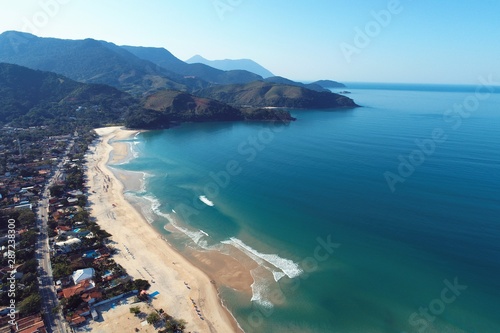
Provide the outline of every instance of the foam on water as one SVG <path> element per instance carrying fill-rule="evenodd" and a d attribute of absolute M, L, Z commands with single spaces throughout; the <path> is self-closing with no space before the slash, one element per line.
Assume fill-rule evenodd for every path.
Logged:
<path fill-rule="evenodd" d="M 141 182 L 141 186 L 138 194 L 143 194 L 147 193 L 146 187 L 147 183 L 147 180 L 152 177 L 153 177 L 153 175 L 145 172 L 141 172 L 143 173 L 142 181 Z"/>
<path fill-rule="evenodd" d="M 239 239 L 232 236 L 229 240 L 222 241 L 221 243 L 231 245 L 237 248 L 242 251 L 248 255 L 253 259 L 258 258 L 264 261 L 281 270 L 283 273 L 279 272 L 275 272 L 270 269 L 276 281 L 277 281 L 285 275 L 290 278 L 294 278 L 300 275 L 303 271 L 298 264 L 289 259 L 283 258 L 275 254 L 263 254 L 252 248 Z M 256 262 L 260 263 L 257 259 Z"/>
<path fill-rule="evenodd" d="M 214 203 L 207 198 L 206 196 L 202 195 L 203 196 L 199 196 L 199 200 L 206 204 L 206 205 L 210 206 L 214 206 Z"/>
<path fill-rule="evenodd" d="M 137 146 L 139 143 L 139 141 L 133 141 L 133 144 L 129 144 L 129 148 L 130 154 L 134 157 L 132 158 L 137 159 L 139 156 L 139 152 L 137 148 Z"/>
<path fill-rule="evenodd" d="M 273 273 L 274 280 L 277 282 L 283 277 L 286 275 L 285 273 L 277 271 L 273 271 L 272 273 Z"/>
<path fill-rule="evenodd" d="M 200 231 L 193 231 L 179 225 L 176 220 L 171 214 L 165 213 L 160 210 L 161 203 L 156 197 L 150 196 L 144 196 L 144 198 L 151 202 L 151 209 L 153 213 L 166 219 L 176 229 L 184 234 L 192 240 L 196 244 L 204 249 L 208 249 L 208 245 L 207 241 L 203 239 L 205 237 L 209 235 L 204 232 Z"/>
<path fill-rule="evenodd" d="M 266 308 L 272 308 L 273 306 L 272 302 L 266 299 L 266 295 L 270 295 L 271 288 L 270 284 L 268 280 L 260 276 L 257 272 L 257 270 L 251 270 L 250 272 L 254 281 L 251 285 L 252 293 L 251 301 L 257 303 L 257 304 Z"/>

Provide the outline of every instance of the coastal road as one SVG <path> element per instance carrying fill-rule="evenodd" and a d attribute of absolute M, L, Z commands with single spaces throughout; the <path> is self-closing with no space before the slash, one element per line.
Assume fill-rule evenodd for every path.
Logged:
<path fill-rule="evenodd" d="M 48 218 L 49 196 L 50 198 L 49 188 L 58 180 L 61 175 L 60 171 L 63 163 L 59 163 L 53 176 L 47 184 L 43 192 L 43 198 L 38 202 L 37 217 L 37 224 L 40 230 L 39 237 L 36 246 L 36 255 L 39 265 L 39 288 L 42 299 L 42 310 L 44 314 L 46 326 L 49 332 L 60 333 L 71 333 L 72 330 L 64 319 L 60 310 L 53 314 L 53 310 L 59 303 L 56 291 L 54 284 L 50 259 L 50 253 L 49 238 L 47 230 Z"/>

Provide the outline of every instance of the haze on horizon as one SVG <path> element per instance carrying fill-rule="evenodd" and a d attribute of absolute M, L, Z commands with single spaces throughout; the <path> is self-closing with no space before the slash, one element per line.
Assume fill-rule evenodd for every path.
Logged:
<path fill-rule="evenodd" d="M 38 36 L 72 39 L 94 38 L 124 45 L 164 47 L 180 59 L 185 60 L 197 54 L 211 60 L 248 58 L 257 62 L 275 74 L 296 80 L 334 79 L 338 81 L 476 84 L 478 76 L 492 76 L 496 82 L 500 81 L 500 67 L 497 62 L 500 55 L 500 22 L 497 18 L 500 8 L 500 1 L 488 0 L 477 2 L 445 0 L 438 2 L 403 0 L 366 0 L 353 2 L 346 0 L 318 0 L 313 3 L 303 0 L 291 2 L 283 0 L 202 0 L 162 1 L 112 0 L 104 2 L 95 0 L 34 0 L 18 1 L 0 0 L 3 9 L 0 15 L 0 32 L 14 30 L 32 33 Z"/>

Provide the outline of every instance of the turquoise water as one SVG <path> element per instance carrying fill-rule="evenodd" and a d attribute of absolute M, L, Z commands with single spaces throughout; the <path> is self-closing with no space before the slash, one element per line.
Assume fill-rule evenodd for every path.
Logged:
<path fill-rule="evenodd" d="M 352 84 L 350 97 L 363 107 L 345 110 L 293 110 L 293 115 L 299 119 L 291 124 L 235 123 L 188 124 L 168 130 L 142 133 L 135 147 L 138 157 L 120 167 L 148 173 L 144 190 L 130 194 L 145 199 L 152 213 L 149 219 L 180 248 L 243 254 L 259 264 L 251 273 L 255 280 L 252 299 L 221 285 L 222 297 L 245 331 L 254 332 L 500 332 L 500 150 L 500 88 L 491 93 L 484 88 L 475 93 L 476 87 Z"/>

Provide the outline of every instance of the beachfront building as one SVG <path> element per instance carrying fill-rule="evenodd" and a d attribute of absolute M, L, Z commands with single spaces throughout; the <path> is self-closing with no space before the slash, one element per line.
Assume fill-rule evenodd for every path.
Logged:
<path fill-rule="evenodd" d="M 58 293 L 59 298 L 63 297 L 67 299 L 75 295 L 80 295 L 85 292 L 92 291 L 96 286 L 95 282 L 91 280 L 85 280 L 73 286 L 64 289 Z"/>
<path fill-rule="evenodd" d="M 95 270 L 92 268 L 83 268 L 85 269 L 80 269 L 73 272 L 72 277 L 73 280 L 75 285 L 85 280 L 93 279 L 95 276 Z"/>
<path fill-rule="evenodd" d="M 55 249 L 60 251 L 63 253 L 67 253 L 79 248 L 82 242 L 80 239 L 76 238 L 71 238 L 65 241 L 55 243 Z"/>

